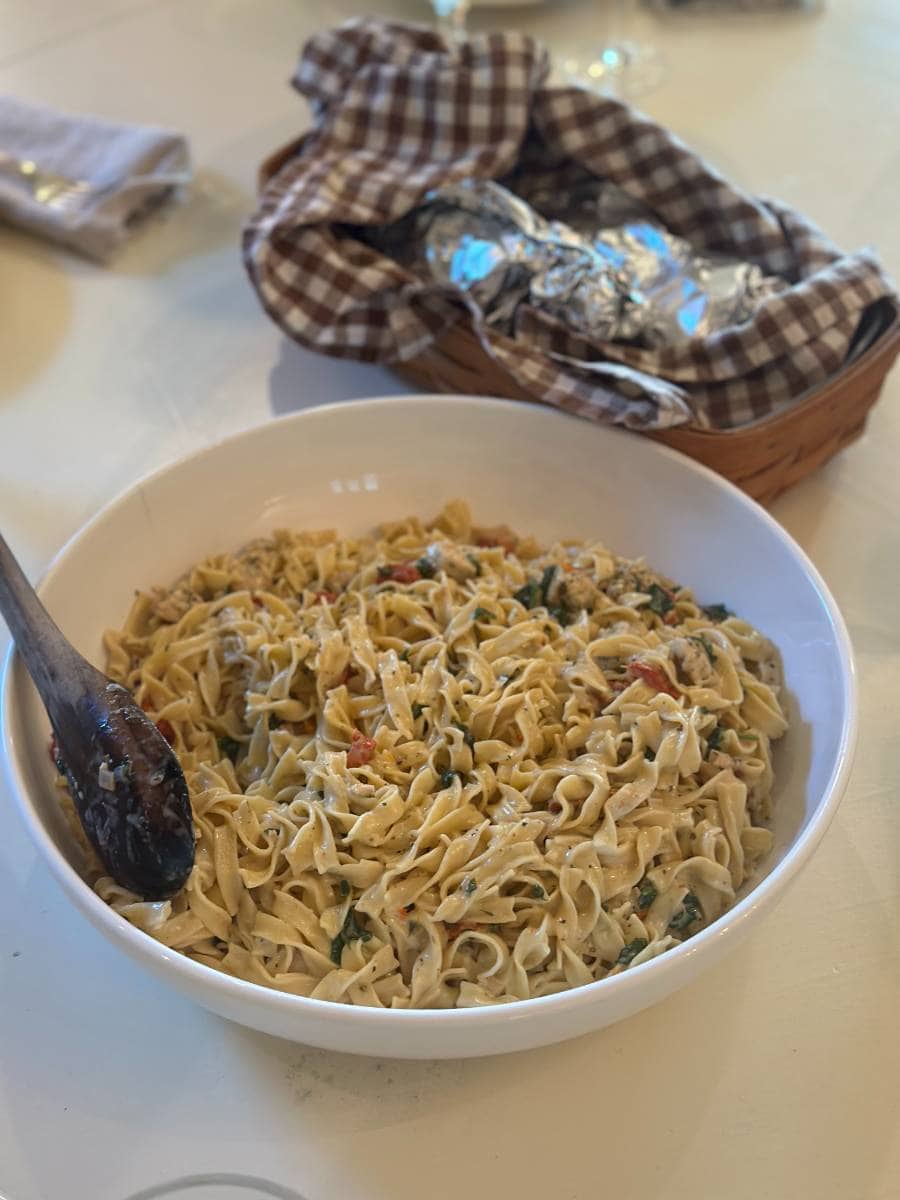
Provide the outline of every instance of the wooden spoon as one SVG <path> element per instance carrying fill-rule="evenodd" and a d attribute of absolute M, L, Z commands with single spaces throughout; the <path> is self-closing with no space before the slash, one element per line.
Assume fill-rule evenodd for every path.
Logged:
<path fill-rule="evenodd" d="M 124 887 L 146 899 L 169 898 L 185 884 L 194 863 L 194 840 L 189 793 L 178 759 L 153 722 L 134 702 L 129 692 L 93 668 L 64 637 L 39 600 L 4 540 L 0 535 L 0 608 L 53 725 L 58 752 L 57 765 L 65 775 L 83 828 L 109 874 Z"/>

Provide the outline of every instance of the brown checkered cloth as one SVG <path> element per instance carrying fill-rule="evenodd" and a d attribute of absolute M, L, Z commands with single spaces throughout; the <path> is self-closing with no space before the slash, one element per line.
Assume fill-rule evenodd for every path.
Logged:
<path fill-rule="evenodd" d="M 314 36 L 303 50 L 293 84 L 310 102 L 315 123 L 292 157 L 268 183 L 243 236 L 244 261 L 265 309 L 288 335 L 309 348 L 337 356 L 390 363 L 413 360 L 458 320 L 471 320 L 485 349 L 531 396 L 581 415 L 647 429 L 686 422 L 729 428 L 774 413 L 841 369 L 866 308 L 892 290 L 873 253 L 843 256 L 807 219 L 784 205 L 746 195 L 725 180 L 672 134 L 621 103 L 577 88 L 548 86 L 549 56 L 530 37 L 494 32 L 450 48 L 430 29 L 363 19 Z M 496 178 L 525 198 L 552 182 L 558 190 L 589 176 L 609 178 L 652 209 L 669 229 L 704 250 L 748 260 L 791 285 L 761 303 L 750 321 L 657 350 L 579 337 L 535 308 L 520 311 L 516 341 L 486 329 L 471 301 L 460 289 L 419 278 L 363 241 L 358 227 L 392 223 L 418 205 L 430 188 L 471 177 Z"/>

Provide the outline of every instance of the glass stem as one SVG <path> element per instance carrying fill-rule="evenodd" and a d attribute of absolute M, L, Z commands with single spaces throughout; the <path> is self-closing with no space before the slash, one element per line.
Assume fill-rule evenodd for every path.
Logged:
<path fill-rule="evenodd" d="M 609 14 L 608 44 L 615 48 L 619 48 L 626 38 L 628 23 L 628 0 L 610 0 Z"/>
<path fill-rule="evenodd" d="M 450 0 L 445 0 L 434 5 L 437 12 L 438 22 L 438 30 L 450 46 L 465 39 L 466 35 L 466 22 L 471 0 L 458 0 L 454 3 Z"/>

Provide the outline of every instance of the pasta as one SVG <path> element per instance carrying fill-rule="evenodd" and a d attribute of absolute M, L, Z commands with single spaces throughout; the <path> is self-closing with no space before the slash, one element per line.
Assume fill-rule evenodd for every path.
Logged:
<path fill-rule="evenodd" d="M 171 589 L 138 594 L 123 631 L 106 634 L 109 675 L 129 687 L 176 748 L 190 789 L 196 832 L 196 863 L 186 887 L 172 901 L 144 902 L 102 875 L 93 886 L 116 911 L 165 944 L 214 969 L 273 988 L 317 999 L 396 1008 L 470 1007 L 547 995 L 619 973 L 675 946 L 722 915 L 771 846 L 772 742 L 785 732 L 779 657 L 770 640 L 719 605 L 701 608 L 692 595 L 639 561 L 618 558 L 598 543 L 561 542 L 546 550 L 505 528 L 476 529 L 465 503 L 454 500 L 429 524 L 413 518 L 386 525 L 371 540 L 284 531 L 198 565 Z"/>

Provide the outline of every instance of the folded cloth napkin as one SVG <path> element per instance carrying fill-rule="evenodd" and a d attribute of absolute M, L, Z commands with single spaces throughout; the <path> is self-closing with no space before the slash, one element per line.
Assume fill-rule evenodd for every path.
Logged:
<path fill-rule="evenodd" d="M 317 34 L 306 44 L 293 82 L 312 107 L 314 124 L 268 181 L 242 240 L 245 264 L 265 309 L 292 338 L 317 351 L 369 361 L 408 362 L 424 352 L 458 321 L 470 322 L 486 352 L 528 395 L 582 416 L 643 428 L 662 428 L 687 422 L 726 429 L 778 412 L 843 367 L 869 307 L 893 291 L 874 254 L 865 250 L 845 256 L 804 216 L 785 205 L 750 195 L 731 184 L 671 133 L 624 104 L 578 88 L 550 86 L 548 53 L 527 36 L 496 32 L 450 46 L 430 29 L 363 19 Z M 420 277 L 372 245 L 365 230 L 397 221 L 417 206 L 431 189 L 470 178 L 497 180 L 527 201 L 552 188 L 559 194 L 595 179 L 607 179 L 654 213 L 662 225 L 703 253 L 731 255 L 785 281 L 786 286 L 763 299 L 746 321 L 656 349 L 576 335 L 544 312 L 522 305 L 514 339 L 493 331 L 462 288 Z"/>
<path fill-rule="evenodd" d="M 0 219 L 62 243 L 94 259 L 105 260 L 121 243 L 141 217 L 175 187 L 190 180 L 189 152 L 184 136 L 154 127 L 116 124 L 93 117 L 70 115 L 0 95 Z"/>

